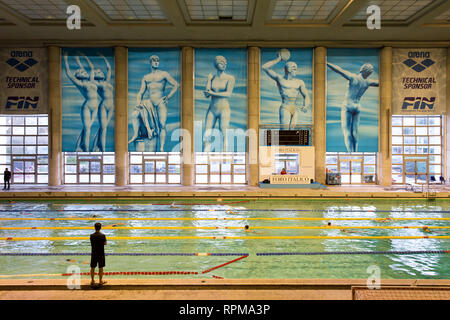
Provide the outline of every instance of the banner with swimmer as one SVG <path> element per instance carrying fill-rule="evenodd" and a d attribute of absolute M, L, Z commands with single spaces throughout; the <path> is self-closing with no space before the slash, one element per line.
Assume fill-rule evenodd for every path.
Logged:
<path fill-rule="evenodd" d="M 181 97 L 181 62 L 181 53 L 179 48 L 166 48 L 162 49 L 148 48 L 129 48 L 128 54 L 128 151 L 147 152 L 180 152 L 181 147 L 180 143 Z"/>
<path fill-rule="evenodd" d="M 62 152 L 114 152 L 114 64 L 114 48 L 62 48 L 62 69 L 61 73 L 62 79 Z"/>
<path fill-rule="evenodd" d="M 379 49 L 344 48 L 327 48 L 326 96 L 326 152 L 378 152 L 379 120 Z"/>
<path fill-rule="evenodd" d="M 0 51 L 0 72 L 1 76 L 0 85 L 0 114 L 45 114 L 48 112 L 47 91 L 48 82 L 47 73 L 47 48 L 2 48 Z"/>
<path fill-rule="evenodd" d="M 247 108 L 247 52 L 245 48 L 202 48 L 195 50 L 195 102 L 194 147 L 196 152 L 246 152 Z"/>
<path fill-rule="evenodd" d="M 313 122 L 312 111 L 313 48 L 292 48 L 286 49 L 266 48 L 262 48 L 261 53 L 260 100 L 260 126 L 273 129 L 286 129 L 290 130 L 298 128 L 300 126 L 311 126 Z"/>
<path fill-rule="evenodd" d="M 392 54 L 393 65 L 392 70 L 392 102 L 393 114 L 398 115 L 439 115 L 446 113 L 446 62 L 447 48 L 439 48 L 406 49 L 394 48 Z"/>

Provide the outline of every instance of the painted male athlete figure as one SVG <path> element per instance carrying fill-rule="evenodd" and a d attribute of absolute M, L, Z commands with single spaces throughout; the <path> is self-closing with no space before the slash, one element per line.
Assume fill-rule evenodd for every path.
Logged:
<path fill-rule="evenodd" d="M 341 125 L 343 132 L 346 147 L 348 152 L 356 152 L 358 144 L 358 133 L 360 117 L 360 100 L 366 91 L 371 86 L 376 87 L 380 86 L 378 80 L 368 79 L 368 78 L 373 72 L 373 67 L 371 64 L 367 63 L 361 66 L 359 74 L 355 74 L 343 69 L 336 65 L 326 62 L 329 68 L 348 80 L 347 89 L 341 109 Z"/>
<path fill-rule="evenodd" d="M 271 69 L 273 66 L 284 59 L 279 51 L 277 58 L 264 64 L 262 68 L 270 78 L 276 81 L 282 101 L 279 111 L 280 123 L 282 125 L 288 125 L 288 129 L 290 130 L 295 128 L 297 121 L 299 106 L 295 103 L 300 93 L 304 99 L 304 104 L 299 108 L 305 113 L 310 104 L 310 100 L 304 81 L 295 78 L 297 70 L 297 65 L 295 62 L 291 61 L 286 62 L 284 70 L 285 72 L 284 76 L 277 73 Z M 287 55 L 285 59 L 287 59 Z"/>
<path fill-rule="evenodd" d="M 159 70 L 159 57 L 153 54 L 149 59 L 151 66 L 151 72 L 143 77 L 140 89 L 137 95 L 137 105 L 131 116 L 132 124 L 134 132 L 133 136 L 128 143 L 131 143 L 138 139 L 143 138 L 152 139 L 152 137 L 156 137 L 158 141 L 159 151 L 163 152 L 166 134 L 167 104 L 169 99 L 174 95 L 177 90 L 179 85 L 168 72 Z M 165 90 L 168 83 L 172 88 L 168 95 L 165 95 Z M 143 100 L 144 94 L 148 90 L 149 99 Z M 140 122 L 144 127 L 140 126 Z"/>

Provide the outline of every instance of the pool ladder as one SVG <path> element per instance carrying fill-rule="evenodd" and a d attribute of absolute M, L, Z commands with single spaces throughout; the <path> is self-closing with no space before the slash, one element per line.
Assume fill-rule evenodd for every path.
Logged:
<path fill-rule="evenodd" d="M 431 186 L 428 184 L 427 185 L 426 198 L 429 199 L 435 199 L 437 195 L 436 189 L 435 189 Z"/>

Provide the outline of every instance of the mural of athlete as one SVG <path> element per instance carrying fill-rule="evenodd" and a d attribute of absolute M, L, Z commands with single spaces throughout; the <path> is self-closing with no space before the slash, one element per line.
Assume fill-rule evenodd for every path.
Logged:
<path fill-rule="evenodd" d="M 368 79 L 368 77 L 372 74 L 374 69 L 372 65 L 368 63 L 363 64 L 360 69 L 359 74 L 352 73 L 334 64 L 327 62 L 328 67 L 335 72 L 340 75 L 348 81 L 347 88 L 341 109 L 341 125 L 343 132 L 346 147 L 348 152 L 356 152 L 358 145 L 358 135 L 360 116 L 360 101 L 365 92 L 370 86 L 375 87 L 379 86 L 378 80 Z"/>
<path fill-rule="evenodd" d="M 276 59 L 266 62 L 262 67 L 268 76 L 276 82 L 281 98 L 281 104 L 279 110 L 280 125 L 287 125 L 289 130 L 294 129 L 297 123 L 298 111 L 306 112 L 308 107 L 310 106 L 310 98 L 303 80 L 295 78 L 297 70 L 297 64 L 292 61 L 286 61 L 290 58 L 290 53 L 286 48 L 279 51 Z M 280 75 L 271 68 L 282 60 L 286 62 L 284 67 L 285 75 Z M 296 102 L 300 94 L 303 96 L 304 100 L 303 106 L 299 106 Z"/>
<path fill-rule="evenodd" d="M 235 82 L 234 76 L 226 73 L 227 61 L 225 57 L 221 56 L 216 56 L 214 62 L 216 70 L 215 74 L 211 73 L 208 75 L 206 87 L 204 92 L 205 98 L 211 98 L 210 104 L 205 117 L 204 152 L 211 152 L 211 131 L 218 123 L 218 130 L 221 132 L 223 140 L 223 151 L 227 151 L 227 144 L 225 134 L 228 128 L 230 121 L 230 106 L 228 100 L 232 93 L 234 88 Z"/>
<path fill-rule="evenodd" d="M 99 68 L 95 69 L 95 74 L 94 78 L 97 84 L 98 94 L 101 100 L 98 110 L 98 115 L 99 128 L 97 133 L 94 139 L 93 147 L 93 151 L 97 151 L 104 152 L 106 147 L 107 128 L 112 118 L 114 111 L 114 87 L 111 81 L 111 67 L 107 59 L 100 53 L 97 53 L 104 59 L 107 69 L 107 73 L 106 77 L 102 70 Z M 86 57 L 87 61 L 89 59 Z"/>
<path fill-rule="evenodd" d="M 98 110 L 99 103 L 98 102 L 98 96 L 97 92 L 98 88 L 96 81 L 94 80 L 95 76 L 95 69 L 91 62 L 88 59 L 88 64 L 90 68 L 90 74 L 87 73 L 80 61 L 78 56 L 74 56 L 79 68 L 73 74 L 70 69 L 67 52 L 64 56 L 66 74 L 85 99 L 83 103 L 80 107 L 80 112 L 82 123 L 82 129 L 79 137 L 77 141 L 76 151 L 90 152 L 90 140 L 91 128 Z"/>
<path fill-rule="evenodd" d="M 144 76 L 141 82 L 141 86 L 137 96 L 137 105 L 132 113 L 131 118 L 132 127 L 134 132 L 132 137 L 128 143 L 132 143 L 138 140 L 156 138 L 159 146 L 158 151 L 163 152 L 166 134 L 167 105 L 168 101 L 176 92 L 179 86 L 178 82 L 166 71 L 159 70 L 159 56 L 153 55 L 148 59 L 151 65 L 151 69 L 150 73 Z M 170 93 L 165 96 L 166 87 L 168 84 L 172 87 Z M 149 99 L 143 100 L 145 92 L 148 92 Z"/>

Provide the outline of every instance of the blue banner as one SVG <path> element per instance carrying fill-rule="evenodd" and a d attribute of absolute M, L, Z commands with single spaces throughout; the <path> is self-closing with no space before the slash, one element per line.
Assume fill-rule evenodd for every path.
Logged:
<path fill-rule="evenodd" d="M 247 52 L 245 48 L 233 49 L 216 48 L 210 49 L 195 49 L 195 152 L 246 152 L 246 141 L 245 132 L 247 128 Z"/>
<path fill-rule="evenodd" d="M 181 83 L 180 68 L 180 49 L 129 48 L 128 54 L 128 150 L 143 152 L 180 152 L 180 106 L 181 92 L 180 87 Z"/>
<path fill-rule="evenodd" d="M 62 48 L 62 152 L 114 152 L 114 48 Z"/>
<path fill-rule="evenodd" d="M 261 63 L 260 90 L 261 94 L 260 103 L 260 125 L 266 128 L 279 129 L 294 129 L 298 127 L 312 125 L 312 75 L 313 48 L 292 48 L 288 49 L 266 48 L 261 48 Z"/>
<path fill-rule="evenodd" d="M 332 48 L 327 50 L 327 64 L 326 137 L 326 152 L 378 152 L 379 120 L 379 49 L 338 49 Z"/>

